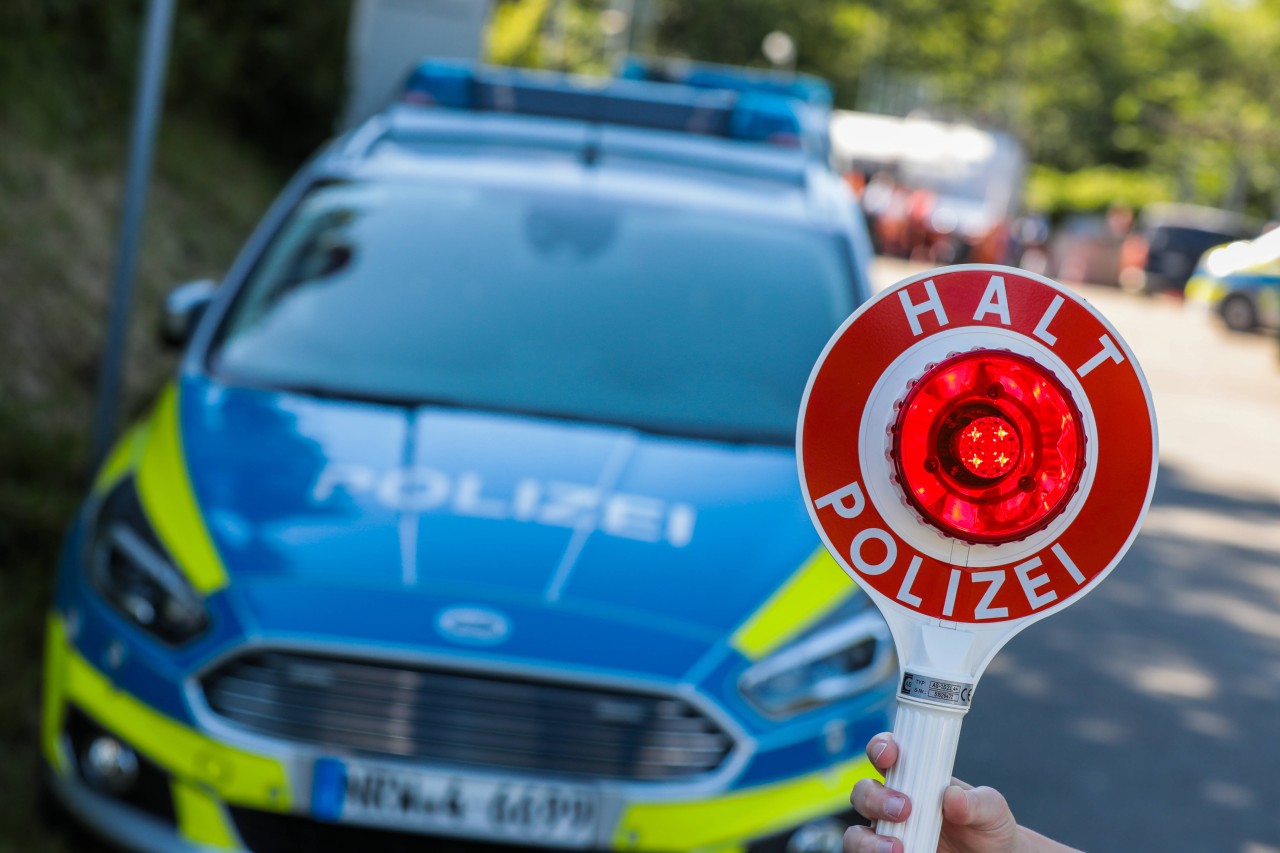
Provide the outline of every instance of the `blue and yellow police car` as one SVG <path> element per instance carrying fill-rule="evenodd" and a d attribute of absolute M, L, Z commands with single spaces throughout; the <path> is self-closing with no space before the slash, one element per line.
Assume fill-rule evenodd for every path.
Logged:
<path fill-rule="evenodd" d="M 1232 242 L 1211 248 L 1199 260 L 1186 288 L 1186 300 L 1191 309 L 1218 315 L 1230 330 L 1245 332 L 1261 327 L 1272 329 L 1280 328 L 1280 229 L 1272 229 L 1253 240 Z"/>
<path fill-rule="evenodd" d="M 820 161 L 786 94 L 619 79 L 593 80 L 432 61 L 412 74 L 399 103 L 328 145 L 285 188 L 220 284 L 191 283 L 170 297 L 167 332 L 186 346 L 177 376 L 110 453 L 66 539 L 47 629 L 42 745 L 53 793 L 77 818 L 121 846 L 145 851 L 446 850 L 822 851 L 838 849 L 851 784 L 873 771 L 860 752 L 869 735 L 889 726 L 896 664 L 883 620 L 819 545 L 799 496 L 792 434 L 807 373 L 830 333 L 868 295 L 866 230 L 841 180 Z"/>

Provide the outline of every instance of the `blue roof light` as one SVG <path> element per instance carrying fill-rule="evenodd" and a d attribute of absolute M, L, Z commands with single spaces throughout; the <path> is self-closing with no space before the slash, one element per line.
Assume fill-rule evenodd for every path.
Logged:
<path fill-rule="evenodd" d="M 428 60 L 416 67 L 404 85 L 401 101 L 415 105 L 532 115 L 722 137 L 787 146 L 799 145 L 802 124 L 791 102 L 784 96 L 751 91 L 677 85 L 629 79 L 579 77 L 553 73 L 474 65 L 457 61 Z"/>
<path fill-rule="evenodd" d="M 752 92 L 744 92 L 739 97 L 737 106 L 730 120 L 730 135 L 735 138 L 765 141 L 775 144 L 796 147 L 801 145 L 802 126 L 797 116 L 785 97 Z"/>
<path fill-rule="evenodd" d="M 459 109 L 472 109 L 475 103 L 473 66 L 469 63 L 444 60 L 434 60 L 420 64 L 412 73 L 403 88 L 402 100 L 419 105 L 449 107 Z"/>
<path fill-rule="evenodd" d="M 674 58 L 628 56 L 618 70 L 617 76 L 628 79 L 672 83 L 692 87 L 763 93 L 793 98 L 815 106 L 831 108 L 834 99 L 830 83 L 810 73 L 782 72 L 746 67 L 700 62 Z"/>

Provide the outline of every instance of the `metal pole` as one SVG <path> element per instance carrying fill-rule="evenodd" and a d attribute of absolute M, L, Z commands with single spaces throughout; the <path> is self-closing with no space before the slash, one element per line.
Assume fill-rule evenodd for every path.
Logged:
<path fill-rule="evenodd" d="M 144 45 L 140 58 L 118 251 L 107 340 L 103 356 L 94 428 L 91 460 L 95 467 L 104 457 L 114 433 L 135 273 L 137 252 L 157 126 L 162 106 L 163 88 L 172 28 L 174 0 L 149 0 L 145 24 Z"/>

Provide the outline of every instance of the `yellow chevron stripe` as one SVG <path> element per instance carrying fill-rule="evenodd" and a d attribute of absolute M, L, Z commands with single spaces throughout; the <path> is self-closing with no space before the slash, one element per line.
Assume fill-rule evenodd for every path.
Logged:
<path fill-rule="evenodd" d="M 105 675 L 88 663 L 65 638 L 65 626 L 58 616 L 49 617 L 50 654 L 59 660 L 60 680 L 46 691 L 44 743 L 56 742 L 66 703 L 71 702 L 173 776 L 176 782 L 193 784 L 225 801 L 275 811 L 288 810 L 291 795 L 286 770 L 281 761 L 227 746 L 158 712 L 129 693 L 115 687 Z M 193 830 L 217 838 L 216 830 L 209 824 L 208 804 L 196 803 L 194 793 L 188 799 Z"/>
<path fill-rule="evenodd" d="M 100 468 L 93 486 L 93 493 L 102 494 L 109 490 L 129 473 L 137 468 L 150 431 L 150 422 L 145 420 L 130 428 L 117 442 Z"/>
<path fill-rule="evenodd" d="M 732 635 L 730 645 L 750 660 L 757 660 L 770 654 L 859 591 L 856 585 L 835 562 L 826 549 L 821 547 Z"/>
<path fill-rule="evenodd" d="M 628 807 L 620 820 L 613 842 L 616 849 L 644 851 L 679 850 L 733 850 L 743 841 L 782 830 L 813 818 L 847 809 L 851 788 L 863 777 L 881 778 L 865 756 L 807 776 L 702 801 L 641 804 Z"/>
<path fill-rule="evenodd" d="M 42 698 L 41 743 L 46 760 L 57 773 L 64 774 L 69 768 L 69 761 L 60 739 L 65 713 L 65 701 L 67 670 L 67 646 L 64 624 L 61 619 L 50 617 L 47 621 L 46 630 Z"/>
<path fill-rule="evenodd" d="M 176 780 L 171 787 L 180 831 L 190 841 L 216 849 L 239 850 L 241 846 L 237 836 L 230 824 L 226 811 L 220 803 L 201 788 Z"/>
<path fill-rule="evenodd" d="M 178 392 L 172 384 L 161 394 L 151 417 L 149 433 L 137 472 L 137 484 L 140 501 L 157 534 L 178 566 L 187 576 L 197 591 L 207 594 L 227 585 L 226 572 L 206 527 L 189 479 L 178 419 Z"/>

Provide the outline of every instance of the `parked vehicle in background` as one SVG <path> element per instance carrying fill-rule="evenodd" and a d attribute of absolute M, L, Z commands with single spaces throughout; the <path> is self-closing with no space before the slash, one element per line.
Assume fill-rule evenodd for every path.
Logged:
<path fill-rule="evenodd" d="M 329 145 L 290 182 L 220 285 L 189 284 L 170 300 L 169 336 L 189 342 L 176 378 L 111 453 L 69 530 L 48 622 L 42 746 L 54 793 L 77 817 L 120 845 L 146 851 L 528 850 L 821 852 L 839 848 L 853 782 L 875 774 L 862 745 L 890 723 L 897 666 L 886 623 L 818 541 L 795 476 L 794 425 L 809 370 L 833 330 L 869 295 L 870 240 L 846 184 L 807 150 L 792 99 L 767 94 L 427 62 L 410 78 L 400 102 Z"/>
<path fill-rule="evenodd" d="M 1122 244 L 1127 232 L 1116 230 L 1111 217 L 1098 213 L 1077 213 L 1068 215 L 1054 230 L 1049 242 L 1049 276 L 1066 281 L 1106 285 L 1118 284 Z"/>
<path fill-rule="evenodd" d="M 1020 268 L 1041 275 L 1051 275 L 1050 241 L 1052 234 L 1052 225 L 1049 215 L 1036 211 L 1026 211 L 1015 220 L 1013 228 L 1012 243 L 1012 256 Z"/>
<path fill-rule="evenodd" d="M 1217 314 L 1227 327 L 1235 331 L 1250 331 L 1260 327 L 1275 329 L 1280 328 L 1280 229 L 1274 229 L 1251 241 L 1238 241 L 1213 248 L 1203 255 L 1186 287 L 1188 305 Z"/>
<path fill-rule="evenodd" d="M 1251 238 L 1258 233 L 1258 228 L 1242 215 L 1223 210 L 1192 205 L 1159 203 L 1146 206 L 1140 214 L 1134 235 L 1135 251 L 1128 254 L 1120 274 L 1121 287 L 1132 291 L 1150 293 L 1167 292 L 1182 293 L 1202 254 L 1217 245 Z"/>
<path fill-rule="evenodd" d="M 879 248 L 886 253 L 934 263 L 971 262 L 1009 262 L 1012 226 L 1020 208 L 1026 160 L 1023 146 L 1010 134 L 964 122 L 943 121 L 917 116 L 899 117 L 838 110 L 833 113 L 830 130 L 834 165 L 841 173 L 856 172 L 865 180 L 864 204 Z"/>

